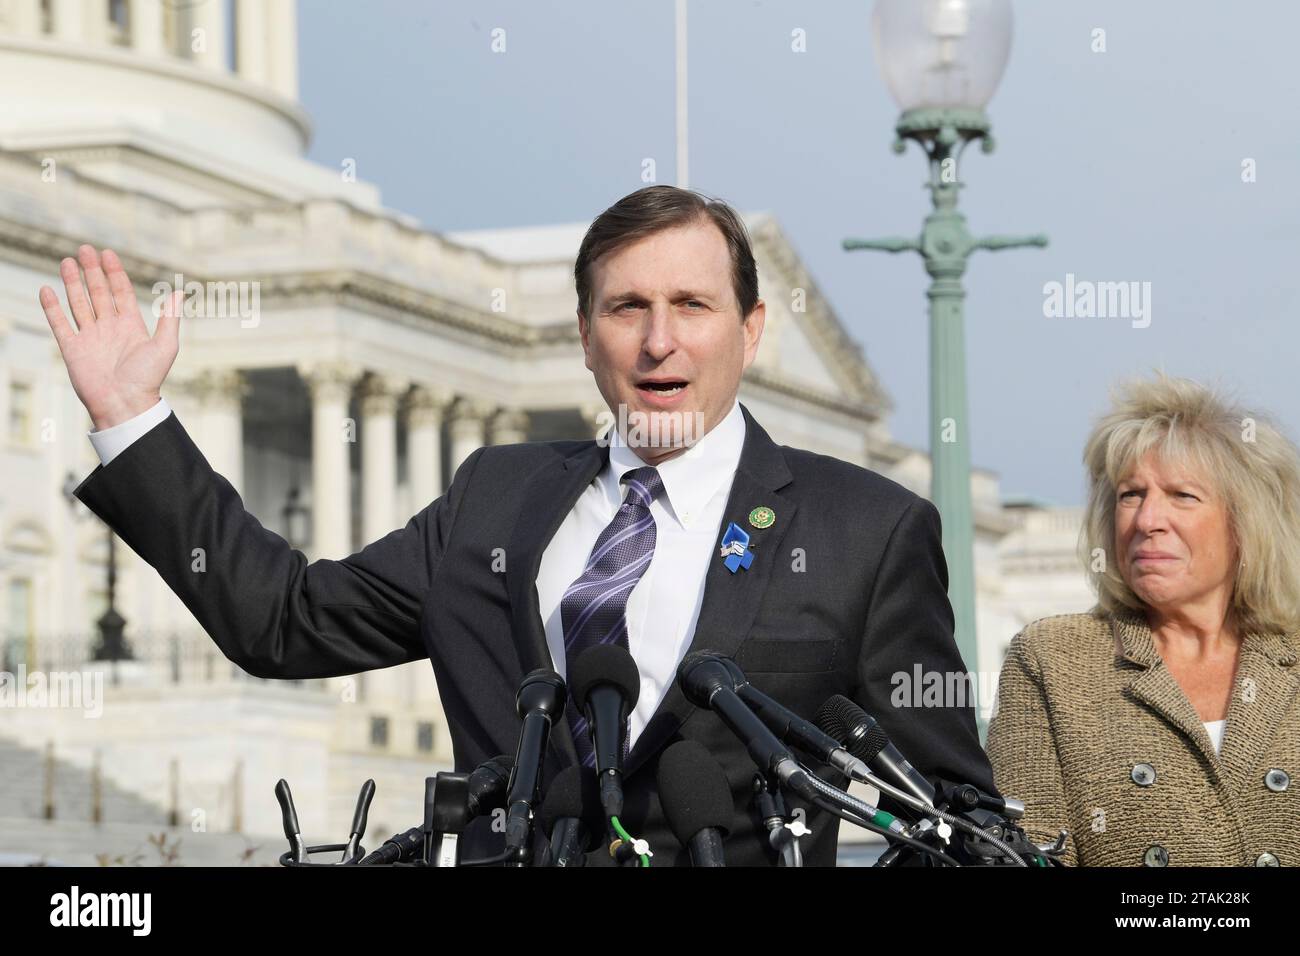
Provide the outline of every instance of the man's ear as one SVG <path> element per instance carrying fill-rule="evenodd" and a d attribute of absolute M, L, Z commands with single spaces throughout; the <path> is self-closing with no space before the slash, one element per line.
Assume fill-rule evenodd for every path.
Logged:
<path fill-rule="evenodd" d="M 745 343 L 743 368 L 747 369 L 755 358 L 765 324 L 765 302 L 760 299 L 744 321 L 742 327 Z"/>
<path fill-rule="evenodd" d="M 589 323 L 579 307 L 576 311 L 578 322 L 580 336 L 584 352 L 584 359 L 585 365 L 588 370 L 592 370 L 589 342 Z"/>

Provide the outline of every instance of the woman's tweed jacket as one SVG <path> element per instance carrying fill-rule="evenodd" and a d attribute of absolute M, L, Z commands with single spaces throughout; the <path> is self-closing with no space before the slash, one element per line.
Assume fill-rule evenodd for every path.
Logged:
<path fill-rule="evenodd" d="M 1248 634 L 1243 640 L 1220 754 L 1216 754 L 1199 716 L 1161 659 L 1143 614 L 1128 611 L 1115 615 L 1072 614 L 1044 618 L 1029 625 L 1013 639 L 1001 672 L 996 709 L 990 724 L 987 747 L 1000 793 L 1025 802 L 1024 829 L 1036 844 L 1054 840 L 1059 829 L 1070 830 L 1066 861 L 1081 866 L 1191 865 L 1300 865 L 1300 667 L 1300 634 Z"/>

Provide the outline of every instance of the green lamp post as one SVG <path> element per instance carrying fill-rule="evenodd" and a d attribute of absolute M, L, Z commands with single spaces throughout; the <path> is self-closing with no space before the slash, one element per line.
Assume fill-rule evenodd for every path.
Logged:
<path fill-rule="evenodd" d="M 978 139 L 985 154 L 994 149 L 985 108 L 1003 74 L 1010 49 L 1012 18 L 1009 0 L 877 0 L 873 13 L 873 40 L 884 79 L 900 110 L 893 150 L 904 153 L 908 139 L 920 144 L 928 159 L 933 207 L 918 238 L 845 239 L 844 250 L 918 251 L 932 280 L 929 289 L 931 496 L 943 520 L 942 542 L 949 572 L 949 596 L 954 611 L 956 641 L 968 668 L 979 668 L 975 618 L 970 450 L 961 279 L 972 251 L 1047 245 L 1046 235 L 972 237 L 957 204 L 960 187 L 958 164 L 965 147 Z"/>

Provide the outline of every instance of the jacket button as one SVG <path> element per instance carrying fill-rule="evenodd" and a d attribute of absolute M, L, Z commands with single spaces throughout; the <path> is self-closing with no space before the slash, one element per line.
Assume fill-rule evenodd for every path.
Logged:
<path fill-rule="evenodd" d="M 1165 848 L 1159 845 L 1153 845 L 1146 850 L 1144 855 L 1143 862 L 1145 866 L 1152 867 L 1163 867 L 1168 865 L 1168 854 Z"/>
<path fill-rule="evenodd" d="M 1256 867 L 1275 867 L 1280 866 L 1280 862 L 1276 856 L 1269 852 L 1264 852 L 1259 856 L 1255 862 Z"/>
<path fill-rule="evenodd" d="M 1266 787 L 1273 792 L 1283 792 L 1289 787 L 1289 775 L 1283 770 L 1274 767 L 1267 772 L 1264 779 Z"/>
<path fill-rule="evenodd" d="M 1139 763 L 1132 768 L 1131 775 L 1133 782 L 1140 786 L 1149 786 L 1153 784 L 1156 778 L 1156 774 L 1154 769 L 1150 764 L 1144 763 Z"/>

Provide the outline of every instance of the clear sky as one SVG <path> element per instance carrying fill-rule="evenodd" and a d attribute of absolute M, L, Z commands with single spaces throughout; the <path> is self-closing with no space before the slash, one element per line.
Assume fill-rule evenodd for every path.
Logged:
<path fill-rule="evenodd" d="M 1011 63 L 989 109 L 998 145 L 992 156 L 970 149 L 963 163 L 963 209 L 975 234 L 1047 232 L 1049 248 L 975 253 L 966 277 L 968 369 L 973 464 L 1000 472 L 1003 493 L 1074 505 L 1082 501 L 1081 448 L 1091 421 L 1106 408 L 1111 383 L 1156 368 L 1219 385 L 1278 419 L 1294 439 L 1300 430 L 1300 125 L 1299 4 L 1285 0 L 1016 0 Z M 359 177 L 380 185 L 387 206 L 412 214 L 436 231 L 587 221 L 641 184 L 641 160 L 654 157 L 660 182 L 675 182 L 673 2 L 586 0 L 370 0 L 365 5 L 306 0 L 300 4 L 302 99 L 316 126 L 310 157 L 330 166 L 355 157 Z M 917 255 L 841 251 L 841 239 L 917 233 L 929 206 L 918 147 L 899 157 L 889 149 L 896 112 L 873 61 L 869 0 L 691 0 L 689 17 L 691 185 L 742 209 L 772 211 L 897 404 L 890 425 L 898 439 L 923 448 L 928 444 L 926 278 Z M 1142 329 L 1126 318 L 1045 318 L 1044 284 L 1077 280 L 1150 282 L 1150 324 Z M 491 52 L 491 30 L 505 29 L 506 53 Z M 806 53 L 790 50 L 795 28 L 806 33 Z M 1105 30 L 1105 52 L 1092 51 L 1097 28 Z M 1242 182 L 1246 159 L 1254 160 L 1255 182 Z"/>

